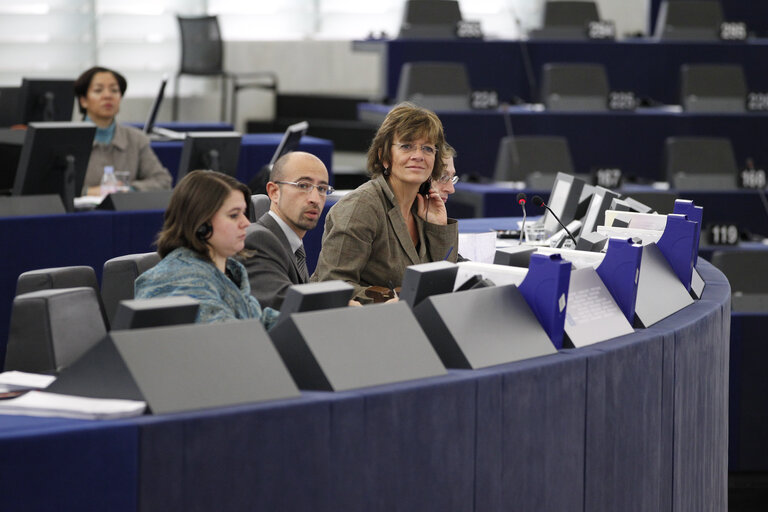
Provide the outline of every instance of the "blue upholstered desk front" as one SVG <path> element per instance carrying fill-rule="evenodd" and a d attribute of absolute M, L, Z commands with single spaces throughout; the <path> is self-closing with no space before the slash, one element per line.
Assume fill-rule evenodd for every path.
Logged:
<path fill-rule="evenodd" d="M 702 260 L 702 273 L 707 283 L 703 299 L 649 329 L 583 349 L 474 371 L 450 371 L 447 376 L 339 393 L 310 392 L 292 400 L 126 420 L 89 423 L 54 419 L 0 418 L 0 508 L 5 511 L 59 509 L 75 502 L 78 510 L 302 510 L 424 510 L 465 511 L 548 510 L 603 511 L 628 510 L 725 510 L 727 485 L 727 375 L 730 290 L 722 274 Z M 89 480 L 62 486 L 62 473 L 82 468 Z"/>

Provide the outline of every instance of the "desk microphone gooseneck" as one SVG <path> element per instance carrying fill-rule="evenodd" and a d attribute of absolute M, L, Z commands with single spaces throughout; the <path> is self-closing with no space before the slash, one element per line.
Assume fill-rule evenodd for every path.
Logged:
<path fill-rule="evenodd" d="M 537 195 L 532 197 L 532 202 L 536 205 L 544 208 L 551 213 L 554 218 L 563 229 L 573 242 L 576 244 L 576 240 L 568 229 L 561 221 L 548 205 L 546 205 L 541 197 Z"/>
<path fill-rule="evenodd" d="M 523 242 L 523 236 L 525 227 L 526 217 L 527 219 L 525 206 L 526 202 L 527 195 L 523 192 L 519 192 L 516 197 L 518 204 L 521 206 L 523 214 L 523 219 L 520 230 L 519 239 L 519 243 L 522 244 Z"/>

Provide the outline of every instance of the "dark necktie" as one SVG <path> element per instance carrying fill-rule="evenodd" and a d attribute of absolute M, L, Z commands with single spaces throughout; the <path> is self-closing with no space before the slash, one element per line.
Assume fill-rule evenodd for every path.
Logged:
<path fill-rule="evenodd" d="M 309 278 L 307 269 L 306 264 L 306 257 L 305 250 L 302 244 L 295 252 L 296 259 L 299 272 L 299 276 L 303 283 L 308 282 Z"/>

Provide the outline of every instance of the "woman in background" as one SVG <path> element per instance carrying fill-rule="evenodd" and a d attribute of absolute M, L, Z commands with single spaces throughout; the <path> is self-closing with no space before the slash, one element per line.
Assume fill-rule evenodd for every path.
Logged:
<path fill-rule="evenodd" d="M 407 266 L 446 259 L 456 262 L 458 238 L 458 226 L 455 219 L 448 219 L 444 202 L 430 183 L 443 175 L 445 162 L 437 155 L 444 150 L 445 140 L 442 124 L 432 111 L 405 102 L 392 109 L 379 129 L 369 149 L 367 159 L 371 180 L 340 199 L 328 212 L 317 266 L 312 281 L 343 280 L 355 286 L 354 299 L 362 303 L 372 302 L 364 291 L 371 286 L 392 288 L 400 286 Z"/>
<path fill-rule="evenodd" d="M 200 302 L 197 323 L 206 323 L 240 319 L 259 319 L 268 329 L 276 322 L 279 313 L 271 308 L 262 309 L 250 292 L 250 285 L 245 267 L 232 257 L 243 253 L 247 227 L 250 223 L 248 215 L 251 193 L 246 186 L 230 176 L 212 171 L 193 171 L 183 178 L 173 191 L 157 241 L 158 251 L 162 259 L 158 264 L 138 277 L 135 283 L 135 295 L 137 299 L 174 296 L 188 296 Z"/>
<path fill-rule="evenodd" d="M 83 115 L 85 120 L 93 122 L 97 127 L 94 143 L 85 178 L 83 195 L 101 195 L 100 185 L 105 166 L 112 166 L 115 171 L 125 171 L 129 173 L 130 185 L 132 189 L 140 191 L 155 190 L 170 190 L 172 182 L 172 178 L 168 170 L 164 168 L 151 148 L 149 138 L 140 130 L 118 124 L 115 118 L 120 109 L 120 102 L 127 88 L 127 81 L 120 73 L 103 67 L 92 67 L 81 74 L 75 82 L 74 89 L 80 111 Z"/>

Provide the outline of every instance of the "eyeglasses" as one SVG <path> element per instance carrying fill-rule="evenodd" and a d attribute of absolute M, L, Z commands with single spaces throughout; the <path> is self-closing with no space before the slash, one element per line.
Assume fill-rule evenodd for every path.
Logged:
<path fill-rule="evenodd" d="M 449 184 L 447 183 L 456 184 L 459 180 L 459 176 L 455 175 L 451 176 L 447 174 L 446 174 L 435 180 L 438 182 L 444 184 Z"/>
<path fill-rule="evenodd" d="M 403 153 L 407 153 L 409 154 L 414 152 L 420 148 L 423 154 L 429 156 L 434 156 L 438 151 L 434 146 L 426 145 L 420 145 L 409 143 L 394 143 Z"/>
<path fill-rule="evenodd" d="M 317 189 L 318 193 L 322 196 L 325 196 L 334 192 L 334 187 L 324 184 L 320 184 L 316 185 L 310 182 L 304 181 L 297 182 L 281 181 L 276 181 L 273 183 L 291 185 L 297 188 L 303 192 L 308 194 L 312 192 L 313 189 Z"/>

